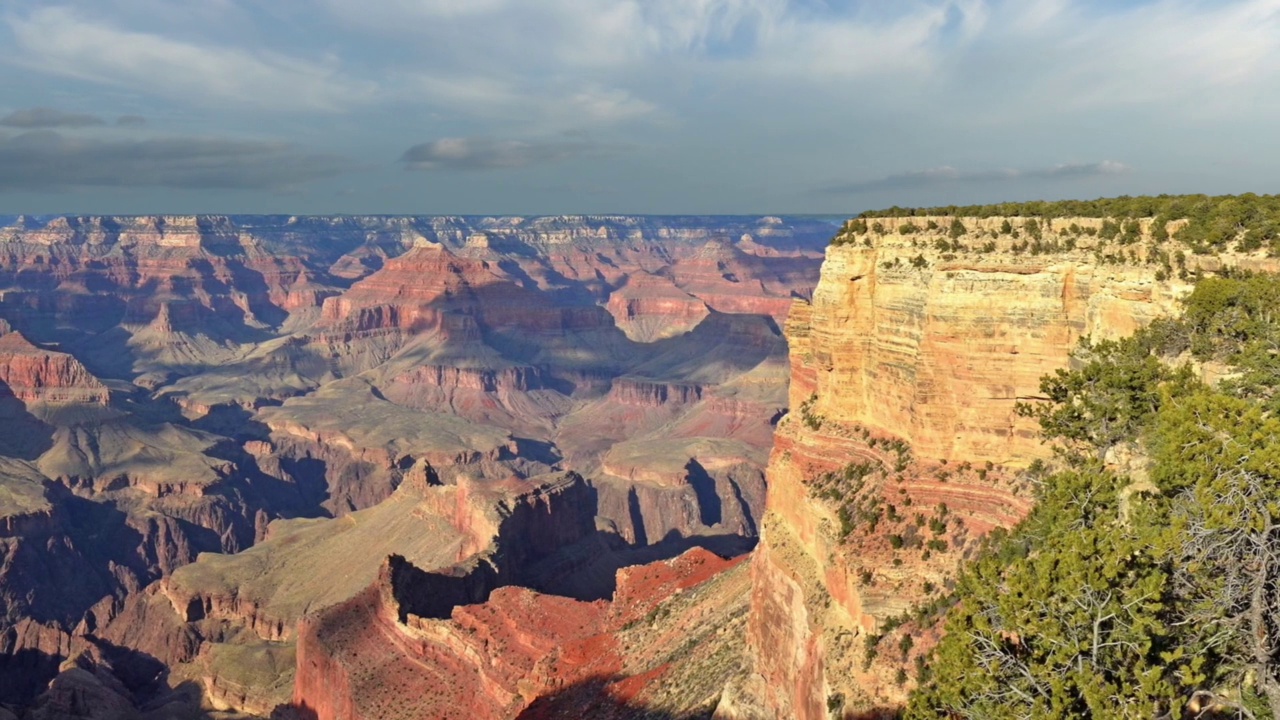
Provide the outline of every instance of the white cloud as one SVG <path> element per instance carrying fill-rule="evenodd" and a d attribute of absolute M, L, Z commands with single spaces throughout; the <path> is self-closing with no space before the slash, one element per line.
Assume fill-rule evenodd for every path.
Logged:
<path fill-rule="evenodd" d="M 557 162 L 598 151 L 602 148 L 587 140 L 575 139 L 519 141 L 477 137 L 454 137 L 441 139 L 413 146 L 404 153 L 401 159 L 407 169 L 423 171 L 490 170 L 509 169 Z"/>
<path fill-rule="evenodd" d="M 800 3 L 790 0 L 540 0 L 536 4 L 519 0 L 482 0 L 466 5 L 445 0 L 393 0 L 376 4 L 359 0 L 325 0 L 334 17 L 378 34 L 419 38 L 426 51 L 443 46 L 467 50 L 476 64 L 509 63 L 508 69 L 535 73 L 547 70 L 614 71 L 656 61 L 689 60 L 731 65 L 718 55 L 726 50 L 740 63 L 785 65 L 804 72 L 831 68 L 843 73 L 901 63 L 904 55 L 921 49 L 957 13 L 963 35 L 979 33 L 988 11 L 984 0 L 949 0 L 902 3 L 908 10 L 883 17 L 862 11 L 847 15 L 826 8 L 824 3 Z"/>
<path fill-rule="evenodd" d="M 994 111 L 1013 117 L 1046 106 L 1076 108 L 1168 101 L 1275 77 L 1280 29 L 1280 0 L 1160 0 L 1123 8 L 1073 0 L 906 0 L 886 5 L 865 0 L 838 4 L 807 0 L 322 0 L 328 15 L 317 15 L 311 0 L 283 0 L 267 9 L 273 22 L 302 18 L 343 34 L 335 52 L 359 53 L 365 78 L 354 75 L 338 58 L 305 59 L 285 53 L 239 47 L 231 37 L 222 43 L 182 40 L 164 31 L 143 32 L 67 7 L 43 7 L 6 17 L 24 65 L 48 73 L 90 80 L 199 103 L 332 111 L 365 102 L 400 100 L 439 106 L 464 116 L 501 120 L 517 108 L 541 129 L 669 116 L 692 98 L 680 94 L 694 83 L 764 94 L 776 88 L 806 87 L 838 104 L 913 84 L 934 96 L 991 98 L 1000 86 L 1009 92 Z M 75 6 L 116 8 L 119 15 L 136 18 L 143 8 L 175 29 L 185 3 L 174 0 L 108 0 L 98 5 Z M 248 5 L 218 0 L 200 12 L 251 23 Z"/>
<path fill-rule="evenodd" d="M 625 206 L 633 197 L 728 198 L 719 207 L 781 206 L 806 201 L 820 178 L 877 178 L 882 187 L 926 187 L 921 196 L 1043 189 L 1091 193 L 1093 188 L 1197 190 L 1207 165 L 1253 163 L 1259 179 L 1279 161 L 1266 139 L 1280 112 L 1280 0 L 774 0 L 232 0 L 208 0 L 192 11 L 189 0 L 11 0 L 0 12 L 0 62 L 28 70 L 16 78 L 28 93 L 5 108 L 48 106 L 91 111 L 104 119 L 137 112 L 152 120 L 144 131 L 294 138 L 345 151 L 394 167 L 397 152 L 422 139 L 465 137 L 466 161 L 450 157 L 447 144 L 425 150 L 424 169 L 542 165 L 563 157 L 565 132 L 583 129 L 603 145 L 644 151 L 587 155 L 564 169 L 606 177 Z M 1054 168 L 1058 159 L 1119 157 L 1143 170 L 1115 175 L 1104 163 Z M 58 75 L 99 83 L 98 90 L 58 82 Z M 463 173 L 457 187 L 486 181 L 486 173 Z M 297 110 L 300 117 L 273 117 L 263 110 Z M 191 113 L 184 105 L 228 111 Z"/>
<path fill-rule="evenodd" d="M 936 62 L 933 42 L 957 13 L 963 37 L 978 31 L 985 20 L 985 5 L 979 0 L 912 3 L 912 11 L 879 16 L 843 16 L 815 4 L 803 11 L 787 0 L 540 0 L 536 3 L 513 0 L 484 0 L 465 6 L 444 0 L 396 0 L 373 4 L 360 0 L 325 0 L 335 20 L 396 44 L 417 57 L 396 67 L 401 86 L 423 102 L 462 117 L 493 123 L 498 134 L 548 134 L 578 127 L 601 127 L 643 119 L 668 125 L 700 99 L 687 93 L 692 83 L 760 91 L 776 84 L 814 87 L 886 73 L 920 74 Z"/>
<path fill-rule="evenodd" d="M 586 118 L 593 123 L 612 123 L 648 115 L 656 109 L 653 104 L 635 97 L 625 90 L 614 88 L 604 88 L 593 86 L 587 86 L 574 93 L 567 99 L 568 109 L 573 116 L 579 118 Z"/>
<path fill-rule="evenodd" d="M 250 51 L 227 45 L 189 43 L 155 34 L 119 29 L 108 23 L 91 20 L 68 8 L 48 7 L 23 15 L 10 15 L 5 18 L 20 53 L 16 62 L 41 72 L 122 87 L 146 94 L 164 95 L 198 105 L 235 105 L 277 110 L 334 111 L 370 100 L 377 89 L 373 82 L 352 79 L 341 72 L 336 59 L 318 63 L 267 51 Z"/>
<path fill-rule="evenodd" d="M 561 87 L 575 82 L 635 93 L 628 81 L 661 73 L 717 80 L 821 84 L 865 80 L 867 86 L 827 86 L 833 95 L 909 82 L 943 83 L 941 90 L 962 96 L 966 89 L 1013 81 L 1010 90 L 1072 106 L 1161 101 L 1257 80 L 1276 71 L 1280 0 L 1160 0 L 1126 8 L 1067 0 L 913 0 L 885 6 L 869 2 L 853 3 L 839 11 L 829 4 L 781 0 L 481 0 L 468 4 L 446 0 L 398 0 L 371 5 L 363 0 L 326 0 L 336 16 L 376 31 L 420 38 L 433 71 L 455 75 L 481 67 L 489 78 L 501 77 L 532 94 L 546 90 L 545 78 L 554 77 Z M 671 101 L 652 97 L 643 102 L 663 106 Z M 451 55 L 432 54 L 431 48 L 448 48 Z M 971 72 L 984 62 L 985 77 Z"/>

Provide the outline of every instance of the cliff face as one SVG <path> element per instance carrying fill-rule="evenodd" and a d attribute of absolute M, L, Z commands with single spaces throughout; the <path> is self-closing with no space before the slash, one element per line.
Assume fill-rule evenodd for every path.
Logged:
<path fill-rule="evenodd" d="M 490 328 L 520 328 L 532 332 L 557 332 L 589 329 L 604 326 L 607 315 L 593 307 L 556 307 L 543 292 L 519 284 L 495 262 L 453 253 L 442 245 L 423 243 L 403 255 L 388 261 L 381 270 L 362 280 L 341 296 L 325 300 L 322 311 L 323 332 L 363 333 L 391 330 L 423 332 L 449 328 L 445 314 L 462 312 Z"/>
<path fill-rule="evenodd" d="M 703 301 L 679 288 L 667 277 L 647 275 L 636 275 L 610 295 L 606 308 L 613 317 L 617 326 L 625 332 L 630 339 L 647 342 L 681 334 L 692 329 L 710 313 Z"/>
<path fill-rule="evenodd" d="M 40 333 L 51 319 L 68 327 L 100 332 L 117 324 L 150 329 L 134 346 L 149 357 L 138 358 L 141 365 L 174 359 L 193 349 L 171 334 L 198 331 L 222 339 L 280 323 L 288 310 L 317 288 L 309 286 L 308 266 L 322 262 L 329 248 L 282 242 L 268 249 L 252 232 L 226 217 L 148 216 L 127 218 L 99 217 L 59 217 L 46 222 L 0 227 L 0 303 L 20 327 Z"/>
<path fill-rule="evenodd" d="M 752 562 L 753 589 L 750 633 L 764 687 L 762 705 L 768 715 L 813 720 L 829 717 L 829 706 L 871 711 L 900 703 L 911 683 L 889 679 L 912 658 L 897 651 L 896 635 L 878 644 L 878 659 L 864 662 L 864 645 L 887 621 L 928 603 L 990 528 L 1013 526 L 1032 506 L 1018 469 L 1051 453 L 1038 439 L 1035 422 L 1015 415 L 1015 403 L 1038 397 L 1040 376 L 1064 366 L 1080 338 L 1122 338 L 1157 317 L 1173 314 L 1192 285 L 1142 258 L 1106 261 L 1095 239 L 1067 232 L 1069 226 L 1098 229 L 1098 219 L 1056 220 L 1043 230 L 1049 251 L 1032 254 L 996 232 L 1004 218 L 963 219 L 969 234 L 956 249 L 944 232 L 870 233 L 830 247 L 812 303 L 796 301 L 786 327 L 791 359 L 790 413 L 779 425 L 768 467 L 768 499 L 761 540 Z M 1229 264 L 1262 269 L 1270 261 L 1250 256 L 1196 257 L 1187 252 L 1188 269 Z M 914 635 L 917 655 L 935 631 L 924 618 L 896 632 Z M 875 467 L 867 478 L 841 485 L 842 467 Z M 952 218 L 911 218 L 910 222 L 948 228 Z M 909 220 L 884 219 L 883 227 L 895 228 Z M 931 541 L 924 520 L 939 527 Z"/>
<path fill-rule="evenodd" d="M 34 345 L 18 332 L 0 333 L 0 382 L 18 399 L 25 403 L 39 402 L 64 403 L 72 402 L 105 405 L 109 400 L 108 388 L 71 355 L 42 349 Z"/>
<path fill-rule="evenodd" d="M 560 473 L 512 487 L 492 488 L 471 484 L 448 486 L 429 485 L 421 478 L 400 487 L 392 498 L 369 509 L 351 514 L 341 524 L 307 520 L 276 524 L 263 542 L 236 556 L 205 556 L 200 562 L 178 570 L 162 584 L 163 593 L 183 622 L 197 622 L 209 617 L 236 623 L 268 641 L 291 640 L 297 620 L 309 610 L 345 601 L 369 583 L 382 559 L 391 553 L 403 555 L 401 565 L 455 573 L 458 578 L 472 578 L 458 588 L 459 597 L 445 597 L 440 586 L 414 607 L 417 615 L 433 615 L 423 608 L 435 602 L 446 613 L 456 603 L 481 599 L 494 587 L 528 577 L 528 569 L 539 560 L 594 533 L 590 488 L 578 475 Z M 340 563 L 341 578 L 327 576 Z M 414 585 L 406 579 L 398 585 L 404 590 Z M 288 549 L 305 544 L 305 551 Z"/>
<path fill-rule="evenodd" d="M 1014 416 L 1014 403 L 1039 395 L 1039 377 L 1062 366 L 1080 338 L 1122 338 L 1156 317 L 1171 314 L 1190 284 L 1176 279 L 1157 282 L 1153 265 L 1099 265 L 1087 250 L 1039 256 L 1016 255 L 1001 247 L 990 253 L 948 253 L 935 250 L 929 237 L 892 235 L 876 239 L 872 248 L 851 244 L 831 247 L 811 307 L 802 309 L 791 344 L 794 367 L 790 406 L 797 408 L 816 393 L 810 412 L 836 423 L 866 426 L 909 441 L 917 457 L 1025 464 L 1048 453 L 1037 439 L 1034 422 Z M 923 256 L 925 268 L 912 267 L 911 260 Z M 980 221 L 998 228 L 1002 218 Z"/>
<path fill-rule="evenodd" d="M 740 647 L 724 649 L 728 633 L 741 627 L 745 580 L 738 561 L 726 561 L 698 548 L 673 560 L 620 570 L 613 601 L 584 602 L 510 586 L 496 590 L 483 602 L 455 607 L 445 615 L 419 616 L 402 596 L 450 594 L 466 579 L 421 573 L 391 557 L 372 586 L 347 602 L 304 620 L 299 629 L 295 706 L 313 712 L 319 720 L 366 720 L 428 717 L 490 720 L 567 717 L 634 718 L 633 699 L 650 712 L 665 710 L 674 713 L 716 705 L 720 687 L 744 671 Z"/>

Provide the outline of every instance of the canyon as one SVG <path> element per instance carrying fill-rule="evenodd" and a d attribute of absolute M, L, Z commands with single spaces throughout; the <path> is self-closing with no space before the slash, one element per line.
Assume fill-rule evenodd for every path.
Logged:
<path fill-rule="evenodd" d="M 0 231 L 0 407 L 7 432 L 0 439 L 0 622 L 0 702 L 33 718 L 90 706 L 146 717 L 260 717 L 335 720 L 418 717 L 820 719 L 893 717 L 918 679 L 958 574 L 993 530 L 1012 528 L 1033 509 L 1037 464 L 1053 456 L 1017 405 L 1041 399 L 1040 377 L 1068 364 L 1079 341 L 1114 339 L 1178 310 L 1198 271 L 1280 269 L 1263 251 L 1206 254 L 1162 236 L 1154 219 L 1136 220 L 1128 248 L 1103 240 L 1105 218 L 1036 219 L 1033 251 L 1026 218 L 915 216 L 842 226 L 798 218 L 16 218 Z"/>
<path fill-rule="evenodd" d="M 706 217 L 314 217 L 254 216 L 37 217 L 6 217 L 0 230 L 0 529 L 0 704 L 25 717 L 269 717 L 381 703 L 376 694 L 326 700 L 309 698 L 310 688 L 339 688 L 315 668 L 348 668 L 346 653 L 377 639 L 342 638 L 343 617 L 369 607 L 369 633 L 448 622 L 454 608 L 491 598 L 529 604 L 567 602 L 596 619 L 566 633 L 588 644 L 617 643 L 637 619 L 694 585 L 732 586 L 692 612 L 745 623 L 746 553 L 756 541 L 773 426 L 786 408 L 786 343 L 781 331 L 793 297 L 809 297 L 833 223 L 819 219 Z M 513 690 L 535 713 L 592 699 L 584 688 L 556 699 L 557 683 L 595 680 L 541 669 L 541 691 Z M 662 675 L 648 648 L 600 667 Z M 627 579 L 649 563 L 676 563 L 679 578 L 650 585 Z M 714 694 L 715 681 L 697 684 L 697 704 Z M 512 669 L 502 682 L 535 683 Z M 731 667 L 746 662 L 740 642 Z"/>

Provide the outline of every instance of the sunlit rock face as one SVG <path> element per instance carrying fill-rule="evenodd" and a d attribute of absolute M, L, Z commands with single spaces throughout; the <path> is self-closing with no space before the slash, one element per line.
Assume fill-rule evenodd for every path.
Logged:
<path fill-rule="evenodd" d="M 12 396 L 24 403 L 48 402 L 57 404 L 70 403 L 107 404 L 109 395 L 107 387 L 70 354 L 43 349 L 33 344 L 18 331 L 0 334 L 0 381 Z"/>
<path fill-rule="evenodd" d="M 349 601 L 305 620 L 300 626 L 297 679 L 292 705 L 322 720 L 392 720 L 411 717 L 505 719 L 586 717 L 622 720 L 640 709 L 681 713 L 715 706 L 722 687 L 745 668 L 740 632 L 745 603 L 746 574 L 742 560 L 728 561 L 699 548 L 673 559 L 619 570 L 613 600 L 585 602 L 514 587 L 495 588 L 482 602 L 454 607 L 446 617 L 416 615 L 413 595 L 449 594 L 457 579 L 425 574 L 402 566 L 403 559 L 391 558 L 370 587 Z"/>
<path fill-rule="evenodd" d="M 879 219 L 886 232 L 857 236 L 829 248 L 812 302 L 796 301 L 786 324 L 791 364 L 789 415 L 778 427 L 767 471 L 768 497 L 761 542 L 754 553 L 750 637 L 763 681 L 757 694 L 767 716 L 826 719 L 832 697 L 864 711 L 898 706 L 911 686 L 894 679 L 911 658 L 883 650 L 874 663 L 864 663 L 863 640 L 888 620 L 923 604 L 953 577 L 973 542 L 994 527 L 1011 527 L 1031 509 L 1030 491 L 1017 481 L 1018 470 L 1052 453 L 1039 439 L 1036 423 L 1015 413 L 1016 403 L 1040 397 L 1040 377 L 1066 365 L 1080 338 L 1098 340 L 1124 337 L 1158 317 L 1174 314 L 1192 285 L 1152 263 L 1101 261 L 1091 238 L 1076 240 L 1074 248 L 1034 254 L 1013 249 L 1014 239 L 997 232 L 1006 218 L 964 218 L 963 249 L 938 249 L 952 239 L 942 230 L 923 230 L 929 221 L 946 230 L 950 217 Z M 892 552 L 886 539 L 891 533 L 911 533 L 908 522 L 842 531 L 838 500 L 814 489 L 817 477 L 863 461 L 891 468 L 883 485 L 865 489 L 908 516 L 945 505 L 952 523 L 943 536 L 950 550 L 930 554 Z M 1187 267 L 1213 269 L 1223 264 L 1274 271 L 1275 261 L 1255 255 L 1195 256 L 1187 250 Z M 1098 229 L 1097 219 L 1059 219 L 1044 228 L 1046 242 L 1067 239 L 1069 226 Z M 919 654 L 937 628 L 906 625 Z M 898 440 L 910 447 L 910 462 L 901 464 L 885 448 Z M 905 235 L 894 231 L 909 221 L 920 230 Z"/>

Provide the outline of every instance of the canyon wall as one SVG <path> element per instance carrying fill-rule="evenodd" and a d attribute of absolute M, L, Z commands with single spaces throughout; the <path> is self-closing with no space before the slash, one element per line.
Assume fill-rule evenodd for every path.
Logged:
<path fill-rule="evenodd" d="M 108 389 L 99 379 L 91 375 L 82 364 L 69 354 L 45 350 L 35 346 L 18 332 L 0 333 L 0 386 L 6 387 L 13 396 L 24 403 L 43 402 L 61 403 L 78 402 L 105 405 L 109 398 Z"/>
<path fill-rule="evenodd" d="M 1035 421 L 1015 414 L 1016 403 L 1038 399 L 1041 376 L 1066 365 L 1080 338 L 1122 338 L 1155 318 L 1176 313 L 1196 270 L 1231 265 L 1267 271 L 1276 263 L 1260 255 L 1197 256 L 1169 241 L 1154 253 L 1150 221 L 1142 221 L 1142 242 L 1131 248 L 1108 246 L 1087 232 L 1101 227 L 1101 219 L 1069 219 L 1046 222 L 1034 253 L 1028 241 L 999 232 L 1006 218 L 962 218 L 967 235 L 949 236 L 952 217 L 880 219 L 881 232 L 845 233 L 829 249 L 812 302 L 796 301 L 786 327 L 791 359 L 790 414 L 779 424 L 767 471 L 768 497 L 759 545 L 752 561 L 753 587 L 750 637 L 757 654 L 765 716 L 818 720 L 840 714 L 891 712 L 913 682 L 904 672 L 937 627 L 917 612 L 951 582 L 961 562 L 977 551 L 976 540 L 994 527 L 1011 527 L 1031 509 L 1031 495 L 1021 469 L 1052 452 L 1039 440 Z M 907 619 L 896 633 L 916 635 L 913 642 L 880 639 L 881 628 L 893 617 Z M 879 473 L 840 487 L 841 469 L 865 464 Z M 1180 250 L 1187 272 L 1164 264 Z M 939 530 L 928 540 L 924 520 Z"/>
<path fill-rule="evenodd" d="M 798 408 L 812 397 L 808 412 L 837 424 L 865 426 L 908 441 L 917 457 L 1024 465 L 1047 454 L 1033 421 L 1014 415 L 1015 403 L 1039 396 L 1040 377 L 1063 365 L 1080 338 L 1109 339 L 1124 337 L 1154 318 L 1174 313 L 1191 284 L 1177 279 L 1156 281 L 1157 265 L 1099 265 L 1089 248 L 1035 256 L 1010 252 L 1006 238 L 992 251 L 938 251 L 931 237 L 917 234 L 877 236 L 871 248 L 857 242 L 830 247 L 812 305 L 800 311 L 809 321 L 797 324 L 790 342 L 794 366 L 790 407 Z M 965 219 L 974 231 L 999 227 L 1004 218 Z M 911 265 L 916 256 L 924 259 L 923 268 Z"/>
<path fill-rule="evenodd" d="M 745 608 L 746 573 L 741 559 L 728 561 L 697 548 L 670 560 L 618 570 L 613 600 L 585 602 L 511 586 L 493 590 L 484 601 L 457 607 L 440 616 L 432 601 L 420 607 L 414 599 L 455 592 L 465 578 L 423 573 L 392 557 L 367 589 L 348 601 L 306 619 L 299 625 L 298 670 L 293 705 L 320 720 L 396 720 L 403 718 L 502 720 L 513 718 L 588 718 L 618 720 L 640 716 L 685 717 L 717 707 L 723 686 L 742 674 L 747 665 L 740 638 Z"/>

